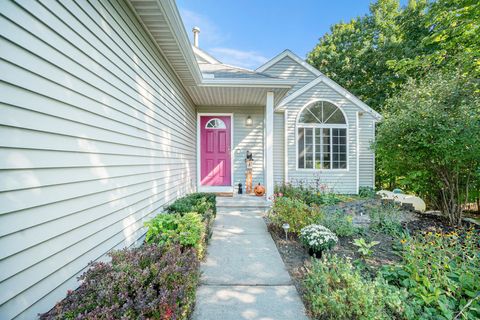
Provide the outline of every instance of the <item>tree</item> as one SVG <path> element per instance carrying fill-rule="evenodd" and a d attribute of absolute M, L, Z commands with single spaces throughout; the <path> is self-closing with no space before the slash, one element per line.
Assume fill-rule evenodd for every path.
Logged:
<path fill-rule="evenodd" d="M 408 18 L 402 22 L 403 33 L 407 36 L 404 41 L 413 41 L 419 50 L 413 55 L 399 56 L 388 63 L 391 70 L 403 74 L 407 74 L 412 77 L 419 78 L 427 72 L 431 72 L 435 70 L 458 70 L 474 78 L 480 77 L 480 2 L 476 0 L 438 0 L 430 3 L 422 9 L 421 28 L 420 32 L 411 29 L 419 24 Z M 408 7 L 402 16 L 406 17 L 410 15 Z M 413 39 L 410 37 L 421 34 L 421 37 Z"/>
<path fill-rule="evenodd" d="M 382 158 L 384 169 L 399 177 L 405 177 L 431 195 L 438 195 L 441 209 L 453 224 L 460 224 L 462 216 L 462 202 L 468 199 L 470 187 L 478 182 L 478 170 L 480 170 L 480 95 L 476 83 L 458 72 L 436 72 L 420 80 L 410 80 L 399 94 L 386 101 L 387 111 L 383 123 L 379 126 L 375 148 L 378 156 Z"/>
<path fill-rule="evenodd" d="M 370 6 L 370 14 L 356 18 L 347 23 L 342 22 L 332 26 L 330 32 L 321 37 L 318 43 L 308 55 L 307 61 L 331 78 L 347 88 L 377 111 L 383 111 L 385 100 L 395 95 L 410 78 L 419 79 L 429 73 L 439 70 L 458 70 L 475 78 L 480 78 L 480 0 L 439 0 L 435 1 L 419 0 L 410 0 L 405 8 L 401 8 L 398 0 L 378 0 Z"/>
<path fill-rule="evenodd" d="M 410 75 L 405 66 L 409 61 L 394 64 L 398 60 L 417 57 L 424 48 L 418 44 L 428 33 L 428 27 L 424 24 L 427 0 L 411 1 L 406 9 L 401 9 L 398 0 L 379 0 L 370 6 L 370 14 L 363 17 L 356 18 L 347 23 L 339 23 L 331 26 L 331 32 L 324 35 L 312 51 L 308 54 L 307 61 L 328 76 L 349 90 L 377 111 L 382 111 L 385 100 L 395 94 Z M 398 69 L 406 70 L 398 73 Z"/>

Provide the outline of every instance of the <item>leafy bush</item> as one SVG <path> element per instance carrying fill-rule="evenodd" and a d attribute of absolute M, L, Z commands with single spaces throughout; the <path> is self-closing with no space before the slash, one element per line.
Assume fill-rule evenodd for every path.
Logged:
<path fill-rule="evenodd" d="M 463 74 L 453 70 L 448 72 L 431 72 L 422 79 L 409 81 L 397 95 L 387 100 L 386 104 L 388 111 L 384 113 L 385 118 L 379 127 L 376 140 L 376 154 L 380 157 L 379 165 L 393 177 L 408 177 L 409 183 L 405 187 L 431 197 L 438 203 L 441 210 L 449 219 L 450 223 L 460 225 L 462 221 L 463 204 L 470 191 L 480 179 L 474 172 L 480 165 L 480 93 L 478 79 L 467 77 Z M 476 7 L 476 16 L 478 21 L 478 7 Z"/>
<path fill-rule="evenodd" d="M 365 258 L 371 256 L 374 252 L 372 248 L 377 245 L 381 243 L 377 241 L 372 241 L 367 243 L 365 239 L 363 238 L 353 239 L 353 244 L 358 247 L 357 253 L 358 252 L 361 256 Z"/>
<path fill-rule="evenodd" d="M 329 249 L 333 248 L 338 241 L 338 237 L 327 228 L 321 225 L 311 224 L 301 229 L 299 239 L 302 244 L 316 252 L 320 252 Z"/>
<path fill-rule="evenodd" d="M 98 262 L 92 263 L 90 269 L 79 278 L 82 282 L 77 290 L 68 292 L 67 297 L 61 301 L 50 311 L 40 316 L 40 319 L 188 319 L 194 305 L 195 292 L 199 277 L 199 264 L 195 251 L 191 248 L 181 250 L 180 245 L 162 246 L 151 244 L 138 248 L 115 251 L 109 254 L 112 259 L 111 263 Z"/>
<path fill-rule="evenodd" d="M 177 243 L 184 247 L 192 247 L 197 250 L 199 257 L 203 257 L 205 236 L 205 226 L 202 221 L 200 215 L 194 212 L 190 212 L 183 215 L 177 214 L 160 214 L 144 224 L 148 227 L 145 241 L 148 243 L 166 244 Z"/>
<path fill-rule="evenodd" d="M 280 227 L 285 223 L 289 223 L 291 232 L 297 233 L 304 227 L 314 222 L 316 212 L 301 200 L 295 198 L 283 197 L 276 197 L 273 203 L 273 207 L 270 216 L 272 223 Z"/>
<path fill-rule="evenodd" d="M 319 215 L 319 220 L 318 218 L 317 223 L 323 225 L 335 233 L 338 237 L 346 237 L 354 235 L 358 233 L 361 230 L 353 225 L 353 217 L 350 215 L 338 210 L 335 211 L 330 213 L 326 213 Z"/>
<path fill-rule="evenodd" d="M 166 208 L 166 211 L 170 213 L 178 213 L 182 214 L 190 212 L 196 212 L 200 214 L 205 218 L 210 218 L 205 216 L 207 214 L 211 211 L 215 214 L 216 212 L 216 198 L 215 194 L 209 193 L 193 193 L 179 199 L 178 199 Z"/>
<path fill-rule="evenodd" d="M 425 234 L 403 240 L 402 262 L 394 266 L 385 267 L 382 273 L 389 283 L 408 290 L 408 304 L 412 310 L 410 318 L 433 319 L 452 319 L 463 310 L 460 319 L 480 319 L 480 257 L 479 253 L 480 237 L 480 232 L 471 229 L 448 233 L 436 232 L 426 232 Z"/>
<path fill-rule="evenodd" d="M 301 200 L 310 206 L 315 205 L 333 205 L 338 203 L 342 200 L 338 196 L 333 193 L 327 192 L 323 189 L 319 190 L 312 188 L 308 188 L 301 186 L 294 186 L 291 184 L 284 184 L 280 185 L 275 185 L 275 194 L 285 197 Z"/>
<path fill-rule="evenodd" d="M 324 257 L 322 260 L 312 261 L 312 266 L 304 281 L 306 299 L 310 305 L 310 309 L 315 319 L 362 319 L 366 320 L 375 319 L 390 319 L 401 318 L 404 311 L 402 307 L 403 298 L 404 293 L 394 287 L 389 285 L 380 278 L 372 281 L 363 279 L 361 275 L 353 266 L 350 261 L 333 255 Z"/>
<path fill-rule="evenodd" d="M 359 187 L 359 196 L 363 198 L 375 198 L 376 195 L 375 190 L 375 189 L 371 187 L 361 186 L 363 187 Z"/>
<path fill-rule="evenodd" d="M 397 236 L 401 234 L 403 230 L 401 222 L 401 218 L 402 212 L 394 205 L 386 204 L 388 205 L 383 205 L 374 207 L 373 206 L 369 212 L 370 222 L 370 229 L 383 232 L 384 233 L 393 236 Z"/>

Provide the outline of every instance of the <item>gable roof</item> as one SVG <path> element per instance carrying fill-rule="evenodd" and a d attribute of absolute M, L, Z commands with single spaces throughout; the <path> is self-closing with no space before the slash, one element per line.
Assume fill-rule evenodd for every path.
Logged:
<path fill-rule="evenodd" d="M 264 72 L 271 67 L 286 57 L 290 58 L 309 71 L 313 74 L 317 76 L 323 75 L 320 71 L 312 66 L 302 59 L 297 55 L 287 48 L 286 50 L 276 56 L 255 70 L 257 72 Z"/>
<path fill-rule="evenodd" d="M 208 79 L 276 79 L 282 81 L 286 80 L 285 79 L 243 68 L 226 64 L 223 63 L 209 54 L 205 51 L 199 48 L 192 46 L 193 51 L 196 56 L 198 64 L 202 73 L 203 78 Z"/>
<path fill-rule="evenodd" d="M 281 101 L 278 105 L 276 109 L 280 109 L 290 102 L 303 94 L 314 87 L 318 84 L 322 82 L 326 85 L 331 88 L 358 107 L 366 112 L 370 114 L 378 121 L 382 120 L 382 116 L 354 95 L 334 81 L 326 76 L 322 74 L 304 86 L 291 94 Z"/>

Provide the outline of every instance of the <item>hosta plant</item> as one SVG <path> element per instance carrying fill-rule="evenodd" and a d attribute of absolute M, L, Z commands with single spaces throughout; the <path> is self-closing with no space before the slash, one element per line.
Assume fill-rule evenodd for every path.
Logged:
<path fill-rule="evenodd" d="M 316 224 L 312 224 L 301 229 L 299 238 L 302 244 L 303 244 L 314 252 L 321 252 L 325 250 L 330 249 L 338 242 L 337 236 L 331 231 L 327 228 L 321 225 Z"/>

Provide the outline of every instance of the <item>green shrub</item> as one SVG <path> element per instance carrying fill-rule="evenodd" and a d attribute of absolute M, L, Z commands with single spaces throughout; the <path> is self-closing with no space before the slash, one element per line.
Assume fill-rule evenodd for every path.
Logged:
<path fill-rule="evenodd" d="M 387 204 L 387 205 L 376 206 L 371 208 L 369 212 L 370 222 L 370 229 L 384 233 L 393 236 L 399 236 L 403 230 L 402 226 L 401 221 L 402 212 L 395 205 L 391 205 Z"/>
<path fill-rule="evenodd" d="M 349 260 L 340 258 L 335 255 L 332 256 L 328 255 L 321 260 L 317 260 L 313 259 L 311 268 L 304 281 L 306 291 L 305 295 L 314 319 L 360 319 L 364 320 L 377 319 L 401 319 L 404 312 L 402 305 L 403 297 L 402 292 L 391 286 L 386 283 L 381 278 L 374 280 L 369 280 L 363 279 L 361 275 L 353 266 Z"/>
<path fill-rule="evenodd" d="M 317 223 L 323 225 L 340 237 L 346 237 L 354 235 L 358 233 L 361 230 L 353 225 L 353 217 L 350 215 L 338 210 L 330 213 L 324 213 L 319 216 Z"/>
<path fill-rule="evenodd" d="M 318 190 L 311 188 L 306 188 L 302 186 L 294 186 L 290 184 L 284 184 L 280 185 L 275 185 L 275 195 L 301 200 L 310 206 L 315 205 L 319 206 L 322 205 L 333 205 L 338 203 L 342 200 L 336 194 L 324 191 L 325 189 Z"/>
<path fill-rule="evenodd" d="M 301 229 L 306 226 L 313 223 L 315 220 L 315 214 L 317 213 L 301 200 L 293 198 L 285 197 L 276 197 L 273 203 L 273 207 L 270 216 L 272 223 L 280 227 L 285 223 L 287 223 L 291 226 L 289 231 L 296 233 L 300 232 Z"/>
<path fill-rule="evenodd" d="M 40 315 L 40 319 L 134 319 L 188 319 L 195 303 L 195 293 L 199 278 L 199 263 L 194 248 L 181 249 L 179 245 L 165 246 L 153 244 L 148 244 L 141 247 L 116 251 L 109 253 L 112 259 L 111 263 L 99 262 L 92 263 L 90 268 L 78 279 L 82 281 L 78 289 L 68 292 L 66 297 L 47 313 Z"/>
<path fill-rule="evenodd" d="M 144 224 L 148 227 L 145 241 L 148 243 L 166 244 L 177 243 L 184 247 L 192 247 L 197 250 L 199 257 L 203 257 L 205 242 L 205 224 L 203 223 L 200 215 L 194 212 L 190 212 L 182 215 L 178 214 L 160 214 Z"/>
<path fill-rule="evenodd" d="M 376 195 L 375 190 L 375 189 L 371 187 L 361 186 L 363 187 L 359 187 L 359 196 L 362 198 L 375 198 Z"/>
<path fill-rule="evenodd" d="M 216 195 L 212 193 L 193 193 L 178 199 L 167 207 L 165 208 L 166 212 L 170 213 L 183 215 L 192 212 L 196 212 L 200 214 L 205 225 L 205 233 L 206 235 L 205 240 L 207 243 L 212 234 L 212 230 L 215 214 L 216 216 Z"/>
<path fill-rule="evenodd" d="M 193 193 L 178 199 L 167 207 L 165 210 L 170 213 L 178 213 L 182 214 L 190 212 L 195 212 L 200 213 L 205 220 L 212 217 L 208 216 L 211 212 L 216 213 L 216 198 L 215 194 L 209 193 Z"/>
<path fill-rule="evenodd" d="M 403 246 L 401 263 L 393 266 L 386 267 L 382 270 L 382 274 L 389 283 L 408 290 L 408 303 L 412 313 L 410 319 L 453 319 L 463 310 L 459 319 L 480 319 L 480 256 L 479 252 L 480 238 L 480 231 L 470 230 L 461 230 L 448 233 L 439 232 L 430 232 L 410 238 L 402 239 Z"/>

